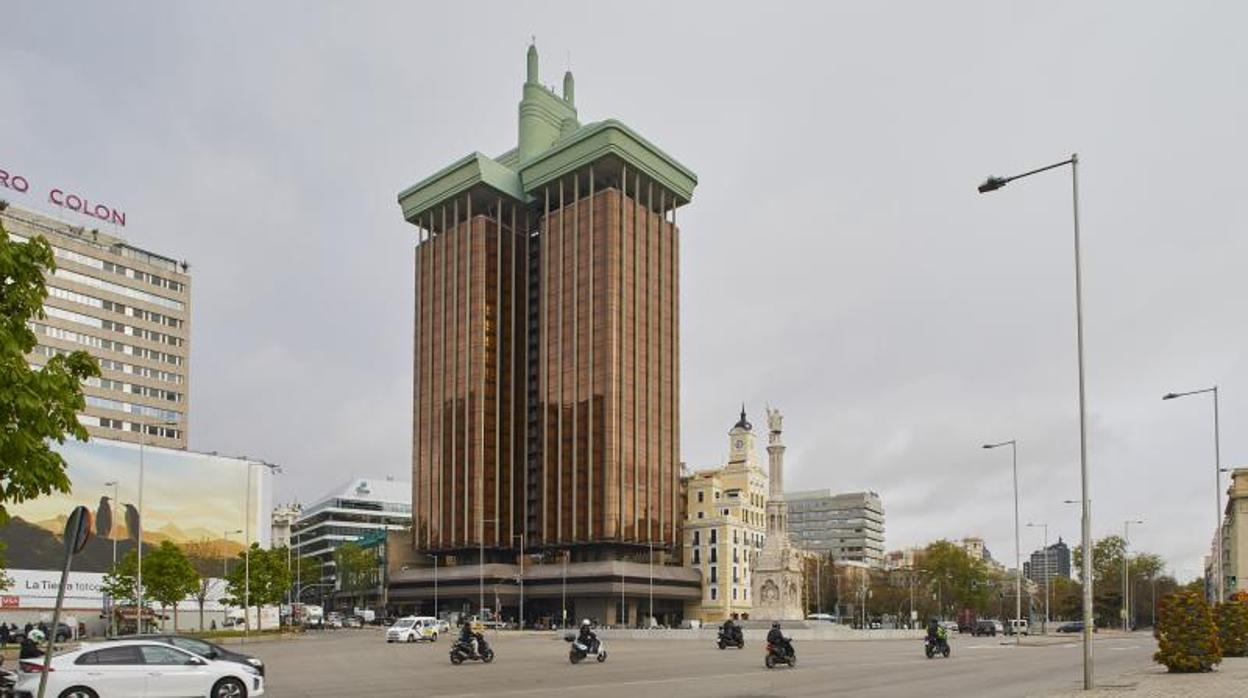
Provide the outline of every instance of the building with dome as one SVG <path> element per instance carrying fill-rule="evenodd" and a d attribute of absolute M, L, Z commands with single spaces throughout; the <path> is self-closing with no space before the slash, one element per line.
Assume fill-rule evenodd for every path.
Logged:
<path fill-rule="evenodd" d="M 756 456 L 754 431 L 743 406 L 739 419 L 727 433 L 729 448 L 727 462 L 721 467 L 695 472 L 687 480 L 686 507 L 687 513 L 683 529 L 684 558 L 686 565 L 701 572 L 702 598 L 686 603 L 685 617 L 709 623 L 720 622 L 726 619 L 749 619 L 754 604 L 751 596 L 752 570 L 765 541 L 767 527 L 766 514 L 769 478 Z"/>

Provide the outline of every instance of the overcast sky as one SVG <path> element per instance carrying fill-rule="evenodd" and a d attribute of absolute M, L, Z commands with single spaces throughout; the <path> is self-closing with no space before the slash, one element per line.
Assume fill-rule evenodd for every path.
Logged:
<path fill-rule="evenodd" d="M 1248 92 L 1242 36 L 1248 13 L 1243 3 L 748 3 L 514 3 L 69 3 L 9 2 L 1 47 L 0 166 L 36 184 L 18 203 L 48 209 L 35 188 L 58 184 L 126 211 L 129 241 L 190 262 L 193 279 L 191 447 L 279 461 L 278 499 L 310 500 L 353 475 L 410 477 L 413 234 L 394 200 L 398 191 L 474 149 L 496 156 L 514 144 L 526 45 L 536 34 L 544 82 L 555 85 L 571 60 L 582 121 L 619 117 L 699 174 L 699 187 L 679 216 L 682 232 L 682 456 L 695 469 L 720 464 L 741 401 L 760 426 L 765 402 L 784 411 L 791 488 L 873 489 L 885 499 L 888 548 L 971 535 L 983 536 L 996 557 L 1013 562 L 1009 451 L 982 451 L 982 442 L 1018 438 L 1023 521 L 1048 521 L 1052 538 L 1077 539 L 1079 482 L 1070 176 L 1063 168 L 982 196 L 974 188 L 987 174 L 1014 174 L 1080 153 L 1090 448 L 1095 536 L 1121 531 L 1124 518 L 1147 520 L 1133 531 L 1134 545 L 1162 554 L 1181 577 L 1194 576 L 1214 530 L 1212 410 L 1205 397 L 1162 403 L 1163 392 L 1221 385 L 1223 462 L 1247 466 L 1248 237 Z M 1024 551 L 1039 547 L 1040 531 L 1024 529 Z"/>

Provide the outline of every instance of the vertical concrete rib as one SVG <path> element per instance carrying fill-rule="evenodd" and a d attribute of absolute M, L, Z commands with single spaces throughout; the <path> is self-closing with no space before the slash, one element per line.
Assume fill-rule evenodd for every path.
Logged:
<path fill-rule="evenodd" d="M 424 297 L 422 286 L 422 264 L 424 252 L 424 231 L 417 225 L 418 241 L 415 250 L 415 304 L 414 331 L 413 398 L 414 407 L 413 434 L 413 457 L 416 464 L 412 499 L 414 505 L 413 520 L 416 541 L 419 541 L 421 534 L 421 518 L 427 510 L 423 510 L 421 515 L 417 515 L 424 489 L 421 485 L 421 479 L 425 471 L 425 463 L 421 451 L 422 441 L 421 436 L 423 408 L 421 386 L 421 316 Z"/>
<path fill-rule="evenodd" d="M 495 368 L 493 394 L 495 406 L 494 425 L 494 478 L 493 517 L 495 521 L 494 544 L 498 547 L 502 523 L 500 491 L 501 475 L 501 417 L 502 403 L 501 399 L 502 373 L 502 263 L 503 220 L 503 200 L 499 195 L 496 206 L 496 272 L 494 277 L 496 296 L 492 320 L 495 332 L 494 350 L 495 358 Z"/>
<path fill-rule="evenodd" d="M 463 421 L 464 427 L 463 452 L 463 507 L 462 512 L 465 543 L 475 543 L 470 512 L 470 487 L 472 483 L 472 445 L 471 441 L 472 427 L 471 395 L 472 391 L 472 327 L 471 323 L 472 295 L 472 201 L 469 193 L 465 201 L 465 226 L 464 235 L 465 266 L 464 285 L 465 298 L 463 319 L 464 323 L 464 410 Z"/>
<path fill-rule="evenodd" d="M 538 297 L 541 317 L 540 332 L 541 349 L 539 353 L 540 397 L 542 440 L 541 458 L 542 500 L 541 518 L 542 522 L 542 539 L 545 544 L 549 542 L 548 522 L 549 518 L 549 468 L 548 427 L 550 403 L 550 378 L 549 374 L 550 352 L 549 312 L 550 240 L 550 191 L 548 185 L 544 190 L 545 199 L 544 213 L 540 227 L 540 253 L 539 265 L 541 280 Z"/>
<path fill-rule="evenodd" d="M 571 404 L 572 416 L 571 467 L 571 495 L 570 540 L 577 541 L 578 491 L 578 469 L 579 433 L 578 424 L 580 420 L 579 409 L 580 396 L 579 309 L 579 257 L 580 217 L 579 174 L 574 173 L 573 190 L 573 224 L 572 325 L 572 364 L 573 370 Z"/>
<path fill-rule="evenodd" d="M 508 529 L 509 547 L 514 544 L 516 535 L 515 525 L 516 456 L 515 411 L 516 389 L 524 383 L 517 376 L 516 312 L 517 308 L 517 249 L 518 241 L 516 223 L 516 206 L 514 202 L 511 207 L 510 234 L 508 238 L 511 266 L 511 292 L 508 306 L 510 322 L 508 352 L 509 381 L 508 436 L 508 488 L 509 498 L 508 513 L 509 525 Z"/>
<path fill-rule="evenodd" d="M 595 218 L 594 214 L 595 202 L 595 185 L 593 164 L 589 170 L 589 299 L 589 335 L 588 368 L 589 373 L 587 431 L 587 467 L 588 485 L 586 541 L 593 541 L 594 505 L 594 438 L 593 417 L 595 401 L 595 391 L 594 358 L 596 353 L 595 336 L 594 332 L 596 319 L 594 303 L 595 299 Z"/>
<path fill-rule="evenodd" d="M 666 471 L 664 464 L 666 457 L 663 438 L 666 412 L 664 408 L 664 342 L 663 344 L 665 310 L 664 305 L 665 296 L 663 292 L 664 274 L 663 240 L 666 224 L 666 189 L 660 187 L 660 199 L 657 241 L 657 259 L 656 302 L 658 310 L 657 354 L 656 361 L 657 403 L 656 407 L 657 421 L 656 437 L 657 441 L 657 500 L 659 509 L 658 526 L 660 538 L 666 541 L 665 528 L 667 518 L 664 475 Z"/>
<path fill-rule="evenodd" d="M 613 383 L 616 403 L 615 418 L 615 468 L 617 475 L 618 498 L 617 503 L 619 521 L 616 539 L 622 541 L 625 535 L 624 476 L 623 447 L 623 361 L 624 339 L 623 327 L 624 283 L 624 255 L 625 209 L 627 197 L 627 165 L 621 165 L 619 220 L 617 231 L 619 253 L 616 265 L 619 269 L 616 293 L 616 303 L 617 313 L 615 334 L 613 338 L 613 350 L 615 355 Z"/>
<path fill-rule="evenodd" d="M 640 418 L 639 386 L 640 382 L 639 340 L 640 332 L 639 291 L 640 281 L 639 246 L 640 242 L 638 232 L 640 212 L 640 193 L 641 177 L 639 172 L 635 177 L 632 235 L 633 241 L 633 292 L 632 305 L 633 317 L 632 340 L 633 367 L 632 376 L 632 422 L 631 427 L 632 441 L 633 481 L 632 506 L 633 533 L 632 540 L 637 541 L 640 537 L 640 463 L 638 443 Z"/>
<path fill-rule="evenodd" d="M 437 267 L 441 289 L 439 294 L 441 307 L 438 321 L 440 353 L 439 365 L 438 432 L 438 492 L 437 505 L 438 527 L 438 544 L 440 548 L 445 547 L 446 524 L 445 519 L 445 507 L 446 497 L 445 486 L 446 480 L 445 476 L 446 396 L 447 372 L 446 367 L 447 317 L 446 313 L 447 297 L 446 289 L 447 275 L 446 262 L 447 230 L 446 207 L 444 203 L 441 208 L 441 229 L 435 249 L 441 252 L 438 256 L 441 265 Z"/>
<path fill-rule="evenodd" d="M 559 269 L 557 277 L 558 287 L 556 294 L 559 299 L 556 368 L 558 373 L 556 431 L 556 471 L 557 475 L 556 486 L 556 538 L 562 542 L 565 538 L 563 520 L 564 495 L 563 486 L 563 417 L 565 396 L 564 391 L 564 340 L 565 288 L 566 273 L 565 266 L 565 222 L 566 214 L 563 179 L 560 178 L 558 187 L 559 221 L 558 251 Z"/>
<path fill-rule="evenodd" d="M 672 478 L 673 504 L 673 512 L 677 511 L 677 496 L 681 465 L 679 457 L 681 441 L 680 430 L 680 398 L 679 379 L 680 375 L 679 320 L 679 234 L 676 219 L 677 208 L 675 200 L 672 211 L 671 232 L 671 283 L 672 287 L 671 298 L 671 327 L 672 383 L 671 397 L 672 405 L 672 445 L 673 473 Z"/>
<path fill-rule="evenodd" d="M 451 545 L 463 540 L 459 537 L 458 497 L 455 497 L 458 483 L 458 452 L 459 446 L 458 429 L 459 425 L 458 410 L 460 388 L 459 379 L 459 353 L 460 349 L 459 336 L 460 325 L 459 284 L 459 253 L 460 241 L 462 237 L 459 224 L 459 198 L 453 201 L 453 227 L 454 233 L 452 237 L 453 253 L 453 339 L 452 357 L 453 367 L 451 419 L 451 468 L 449 508 L 451 516 Z"/>
<path fill-rule="evenodd" d="M 652 243 L 651 224 L 654 216 L 653 207 L 653 180 L 647 186 L 645 237 L 645 321 L 645 379 L 643 383 L 645 390 L 644 408 L 645 420 L 645 460 L 646 484 L 645 507 L 647 542 L 653 542 L 654 505 L 653 501 L 655 465 L 652 455 L 653 416 L 651 412 L 651 392 L 653 377 L 652 369 L 653 353 L 651 332 L 652 322 L 651 316 L 655 298 L 651 270 L 651 255 Z"/>
<path fill-rule="evenodd" d="M 523 358 L 520 368 L 522 378 L 517 384 L 523 387 L 522 422 L 522 468 L 524 488 L 523 493 L 523 519 L 520 533 L 527 538 L 529 533 L 529 486 L 529 435 L 528 424 L 530 411 L 529 396 L 529 334 L 533 329 L 529 322 L 530 300 L 529 286 L 530 260 L 530 226 L 529 212 L 527 207 L 524 214 L 524 229 L 521 236 L 523 243 L 523 268 L 525 272 L 524 298 L 522 320 L 525 331 L 521 342 Z"/>

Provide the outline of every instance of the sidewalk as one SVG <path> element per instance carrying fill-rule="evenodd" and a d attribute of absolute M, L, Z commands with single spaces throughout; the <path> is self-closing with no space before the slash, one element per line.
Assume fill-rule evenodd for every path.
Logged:
<path fill-rule="evenodd" d="M 1198 674 L 1169 674 L 1162 665 L 1154 665 L 1147 669 L 1102 679 L 1098 688 L 1088 692 L 1084 691 L 1041 694 L 1047 698 L 1088 698 L 1106 696 L 1131 696 L 1135 698 L 1180 698 L 1221 697 L 1243 695 L 1248 688 L 1248 658 L 1225 658 L 1213 672 Z"/>

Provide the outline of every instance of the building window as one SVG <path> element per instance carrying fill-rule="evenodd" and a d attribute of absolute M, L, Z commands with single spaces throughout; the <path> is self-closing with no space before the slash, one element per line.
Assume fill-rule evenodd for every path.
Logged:
<path fill-rule="evenodd" d="M 696 565 L 700 564 L 700 549 L 696 547 L 693 551 L 692 560 L 692 564 Z"/>
<path fill-rule="evenodd" d="M 735 564 L 733 570 L 732 578 L 734 584 L 739 583 L 738 568 Z"/>
<path fill-rule="evenodd" d="M 700 546 L 700 531 L 696 529 L 693 533 L 693 546 Z"/>
<path fill-rule="evenodd" d="M 716 500 L 720 499 L 721 494 L 719 491 L 715 491 L 715 498 Z"/>
<path fill-rule="evenodd" d="M 711 546 L 717 545 L 717 528 L 710 528 L 710 536 L 709 541 Z"/>
<path fill-rule="evenodd" d="M 717 548 L 713 547 L 710 550 L 710 562 L 714 563 L 717 562 Z"/>
<path fill-rule="evenodd" d="M 738 544 L 739 540 L 739 532 L 736 528 L 733 531 L 733 543 L 734 545 Z"/>
<path fill-rule="evenodd" d="M 717 567 L 713 565 L 709 567 L 710 571 L 710 582 L 713 584 L 717 583 Z"/>
<path fill-rule="evenodd" d="M 734 601 L 738 599 L 738 590 L 735 586 L 732 591 L 733 599 Z"/>
<path fill-rule="evenodd" d="M 697 502 L 701 504 L 704 500 L 704 492 L 700 490 L 697 493 Z"/>
<path fill-rule="evenodd" d="M 702 519 L 704 515 L 703 512 L 699 511 L 698 513 L 697 511 L 697 517 L 698 519 Z"/>
<path fill-rule="evenodd" d="M 715 587 L 711 587 L 710 590 L 710 597 L 712 601 L 716 600 L 717 598 L 717 588 Z"/>

